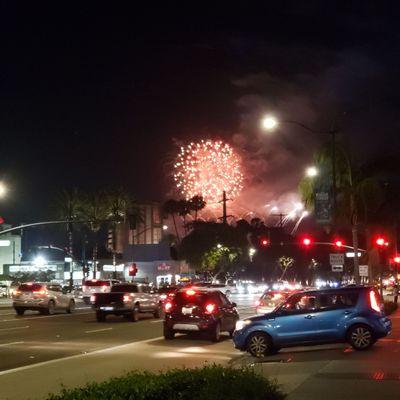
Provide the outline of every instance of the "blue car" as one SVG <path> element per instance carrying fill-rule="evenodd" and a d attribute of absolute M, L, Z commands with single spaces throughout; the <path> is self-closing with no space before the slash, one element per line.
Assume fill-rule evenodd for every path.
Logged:
<path fill-rule="evenodd" d="M 315 290 L 298 292 L 290 297 L 270 313 L 238 321 L 233 337 L 235 347 L 242 351 L 247 351 L 254 356 L 261 357 L 277 352 L 280 348 L 301 345 L 312 345 L 324 343 L 347 342 L 356 350 L 364 350 L 369 348 L 380 338 L 387 336 L 391 331 L 391 321 L 385 316 L 378 292 L 372 287 L 353 286 L 336 289 Z"/>

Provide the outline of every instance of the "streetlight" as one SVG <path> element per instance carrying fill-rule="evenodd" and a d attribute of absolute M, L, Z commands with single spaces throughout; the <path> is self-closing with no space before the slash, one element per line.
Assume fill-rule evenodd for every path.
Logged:
<path fill-rule="evenodd" d="M 318 170 L 315 166 L 311 166 L 306 169 L 306 176 L 310 178 L 316 177 L 318 174 Z"/>
<path fill-rule="evenodd" d="M 7 191 L 7 186 L 2 182 L 0 182 L 0 198 L 6 197 L 4 196 L 6 195 L 8 190 Z"/>
<path fill-rule="evenodd" d="M 331 146 L 332 168 L 332 199 L 333 211 L 335 214 L 336 208 L 336 144 L 336 134 L 339 130 L 331 128 L 329 131 L 319 131 L 315 130 L 300 122 L 291 120 L 284 120 L 280 121 L 272 115 L 266 115 L 261 121 L 261 125 L 264 130 L 269 131 L 273 131 L 281 123 L 293 124 L 299 126 L 303 129 L 313 133 L 320 134 L 329 134 L 331 137 Z"/>
<path fill-rule="evenodd" d="M 168 226 L 167 225 L 163 225 L 162 228 L 164 231 L 168 230 Z"/>
<path fill-rule="evenodd" d="M 256 249 L 252 247 L 250 247 L 248 252 L 249 254 L 250 262 L 252 262 L 252 259 L 255 253 L 256 253 Z"/>
<path fill-rule="evenodd" d="M 273 116 L 271 115 L 267 115 L 261 120 L 261 124 L 262 128 L 268 131 L 272 131 L 277 128 L 278 124 L 278 120 Z"/>

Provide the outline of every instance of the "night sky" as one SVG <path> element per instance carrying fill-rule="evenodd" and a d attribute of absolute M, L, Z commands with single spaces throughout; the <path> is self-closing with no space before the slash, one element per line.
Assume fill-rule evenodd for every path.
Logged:
<path fill-rule="evenodd" d="M 52 2 L 46 7 L 35 2 L 2 2 L 0 13 L 0 130 L 2 141 L 0 176 L 11 188 L 8 198 L 2 202 L 1 211 L 7 222 L 14 223 L 40 220 L 46 217 L 53 197 L 58 190 L 75 186 L 87 190 L 123 186 L 142 200 L 164 200 L 170 190 L 170 178 L 167 171 L 178 142 L 205 137 L 221 137 L 246 150 L 247 159 L 263 176 L 249 172 L 248 189 L 255 182 L 266 187 L 278 197 L 296 189 L 296 182 L 321 139 L 308 137 L 293 128 L 283 129 L 279 136 L 269 139 L 261 136 L 257 121 L 268 109 L 285 118 L 298 120 L 324 130 L 335 120 L 340 125 L 342 138 L 363 162 L 378 155 L 397 156 L 400 100 L 399 92 L 400 50 L 399 7 L 388 1 L 264 1 L 262 7 L 255 3 L 240 9 L 209 7 L 201 1 L 185 8 L 171 5 L 167 8 L 128 8 L 112 6 L 102 7 L 100 2 Z M 262 159 L 263 168 L 259 169 L 257 163 Z"/>

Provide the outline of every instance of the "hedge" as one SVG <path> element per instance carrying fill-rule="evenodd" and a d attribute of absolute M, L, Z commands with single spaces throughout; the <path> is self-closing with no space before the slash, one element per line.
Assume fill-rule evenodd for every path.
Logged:
<path fill-rule="evenodd" d="M 282 400 L 286 397 L 279 389 L 277 385 L 255 372 L 250 368 L 235 369 L 235 368 L 214 365 L 193 369 L 174 369 L 163 373 L 133 372 L 121 377 L 111 379 L 101 383 L 91 383 L 84 387 L 73 389 L 63 389 L 60 394 L 52 394 L 47 400 L 185 400 L 221 400 L 225 399 L 236 400 Z"/>

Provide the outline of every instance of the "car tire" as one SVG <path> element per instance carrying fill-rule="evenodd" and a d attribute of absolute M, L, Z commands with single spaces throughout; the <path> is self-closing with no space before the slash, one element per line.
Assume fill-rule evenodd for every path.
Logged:
<path fill-rule="evenodd" d="M 366 325 L 359 324 L 353 326 L 349 329 L 347 337 L 349 343 L 355 350 L 360 351 L 366 350 L 372 346 L 375 342 L 375 340 L 371 328 Z"/>
<path fill-rule="evenodd" d="M 220 323 L 217 323 L 210 333 L 210 340 L 213 342 L 219 342 L 221 337 L 221 327 Z"/>
<path fill-rule="evenodd" d="M 75 310 L 75 304 L 74 300 L 70 300 L 68 307 L 66 308 L 66 312 L 69 314 L 73 313 Z"/>
<path fill-rule="evenodd" d="M 174 339 L 175 335 L 175 332 L 167 327 L 166 327 L 164 323 L 164 327 L 163 332 L 165 340 L 170 340 Z"/>
<path fill-rule="evenodd" d="M 268 355 L 272 354 L 274 348 L 272 344 L 271 338 L 266 334 L 262 332 L 255 332 L 249 336 L 246 347 L 248 352 L 253 356 L 258 358 L 262 358 Z"/>
<path fill-rule="evenodd" d="M 104 312 L 100 311 L 96 311 L 96 318 L 97 322 L 104 322 L 106 318 L 106 314 Z"/>
<path fill-rule="evenodd" d="M 50 315 L 54 315 L 55 313 L 55 304 L 53 300 L 50 300 L 48 303 L 47 314 Z"/>
<path fill-rule="evenodd" d="M 155 319 L 156 317 L 157 319 L 161 318 L 163 313 L 162 306 L 160 303 L 157 308 L 153 314 Z"/>
<path fill-rule="evenodd" d="M 18 307 L 18 309 L 16 306 L 15 310 L 17 315 L 21 316 L 24 315 L 25 309 L 23 308 Z"/>
<path fill-rule="evenodd" d="M 131 321 L 134 322 L 138 322 L 139 320 L 139 307 L 137 306 L 135 306 L 131 313 Z"/>

